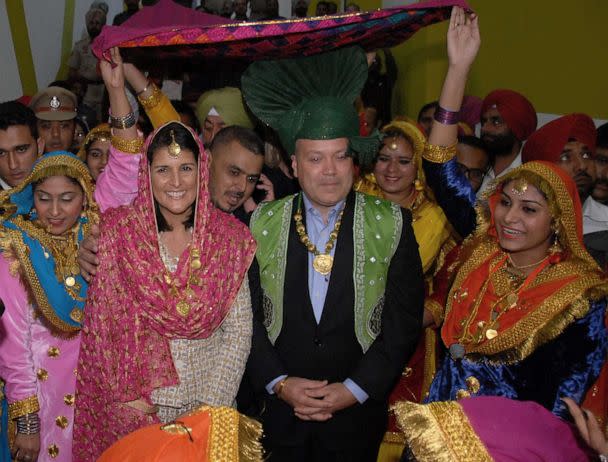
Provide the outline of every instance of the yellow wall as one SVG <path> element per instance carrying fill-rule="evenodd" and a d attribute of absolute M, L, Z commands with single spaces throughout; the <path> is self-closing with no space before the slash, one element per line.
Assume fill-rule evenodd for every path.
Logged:
<path fill-rule="evenodd" d="M 561 0 L 468 0 L 471 7 L 479 14 L 482 39 L 482 47 L 470 76 L 467 93 L 482 97 L 494 88 L 509 88 L 524 93 L 533 103 L 537 112 L 554 113 L 584 112 L 596 118 L 608 119 L 608 60 L 606 56 L 608 13 L 608 0 L 580 0 L 576 2 Z M 399 68 L 399 78 L 396 86 L 394 111 L 414 117 L 424 103 L 437 99 L 447 64 L 445 38 L 447 22 L 424 28 L 407 42 L 393 49 Z M 380 1 L 366 0 L 366 8 L 380 7 Z"/>

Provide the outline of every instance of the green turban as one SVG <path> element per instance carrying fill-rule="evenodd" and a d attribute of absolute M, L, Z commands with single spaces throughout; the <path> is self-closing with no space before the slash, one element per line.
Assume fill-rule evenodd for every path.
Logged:
<path fill-rule="evenodd" d="M 226 126 L 236 125 L 252 129 L 254 125 L 244 106 L 241 92 L 238 88 L 232 87 L 223 87 L 225 88 L 216 89 L 205 92 L 199 98 L 196 105 L 196 115 L 202 128 L 205 120 L 212 108 L 214 108 L 223 120 Z"/>
<path fill-rule="evenodd" d="M 357 47 L 352 47 L 308 57 L 270 61 L 260 61 L 252 63 L 242 76 L 242 88 L 245 101 L 252 112 L 264 123 L 276 130 L 286 151 L 290 154 L 295 153 L 295 144 L 298 139 L 312 139 L 316 140 L 344 138 L 348 138 L 351 151 L 361 164 L 366 165 L 371 163 L 377 152 L 380 142 L 380 136 L 376 133 L 368 137 L 359 137 L 359 118 L 354 106 L 355 99 L 359 96 L 367 78 L 367 61 L 363 50 Z"/>

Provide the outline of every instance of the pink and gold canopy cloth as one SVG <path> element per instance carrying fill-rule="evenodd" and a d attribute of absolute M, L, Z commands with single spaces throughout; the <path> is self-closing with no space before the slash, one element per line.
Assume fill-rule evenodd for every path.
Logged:
<path fill-rule="evenodd" d="M 93 43 L 93 52 L 100 58 L 109 59 L 109 50 L 113 47 L 128 48 L 128 57 L 151 53 L 146 47 L 155 47 L 155 59 L 186 57 L 216 58 L 221 57 L 244 58 L 252 60 L 284 58 L 321 53 L 345 46 L 357 44 L 367 50 L 391 47 L 403 42 L 421 28 L 448 19 L 453 5 L 469 8 L 465 0 L 432 0 L 394 8 L 319 17 L 251 22 L 237 22 L 221 17 L 207 14 L 177 5 L 170 0 L 160 0 L 156 5 L 144 8 L 120 26 L 106 26 Z"/>

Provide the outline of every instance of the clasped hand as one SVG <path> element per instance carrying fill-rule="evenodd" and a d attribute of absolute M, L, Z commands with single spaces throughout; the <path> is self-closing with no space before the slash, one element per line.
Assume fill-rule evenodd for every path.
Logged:
<path fill-rule="evenodd" d="M 295 415 L 302 420 L 311 421 L 326 421 L 333 417 L 333 413 L 353 405 L 358 401 L 343 383 L 335 383 L 329 384 L 327 380 L 320 381 L 307 379 L 296 377 L 288 377 L 280 393 L 280 398 L 291 406 L 294 410 Z"/>

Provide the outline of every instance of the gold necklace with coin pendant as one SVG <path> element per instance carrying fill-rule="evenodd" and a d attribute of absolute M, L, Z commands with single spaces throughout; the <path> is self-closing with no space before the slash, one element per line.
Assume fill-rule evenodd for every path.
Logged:
<path fill-rule="evenodd" d="M 333 264 L 333 257 L 330 253 L 336 241 L 341 224 L 342 217 L 344 212 L 344 206 L 342 209 L 327 242 L 325 246 L 325 252 L 322 254 L 312 242 L 306 232 L 305 226 L 302 222 L 302 197 L 300 194 L 298 208 L 294 216 L 296 230 L 301 241 L 309 252 L 313 253 L 314 257 L 313 262 L 313 269 L 324 276 L 330 274 Z"/>

